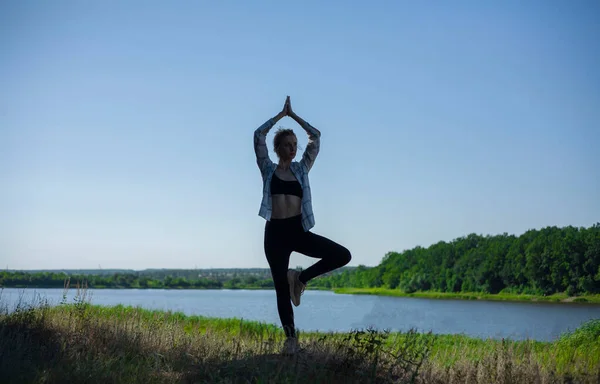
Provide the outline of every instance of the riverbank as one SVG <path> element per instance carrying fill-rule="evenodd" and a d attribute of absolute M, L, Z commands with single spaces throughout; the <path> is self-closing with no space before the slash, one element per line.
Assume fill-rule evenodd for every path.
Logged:
<path fill-rule="evenodd" d="M 374 288 L 336 288 L 332 290 L 338 294 L 362 294 L 401 297 L 409 297 L 433 299 L 450 299 L 473 300 L 507 301 L 522 302 L 542 302 L 565 303 L 579 303 L 600 304 L 600 295 L 588 295 L 573 297 L 563 294 L 557 294 L 546 296 L 537 295 L 515 294 L 498 294 L 476 293 L 462 293 L 432 292 L 428 291 L 408 293 L 396 289 Z"/>
<path fill-rule="evenodd" d="M 408 382 L 412 377 L 416 383 L 448 383 L 468 381 L 474 383 L 595 382 L 600 374 L 600 320 L 593 321 L 553 342 L 494 340 L 482 340 L 459 335 L 434 335 L 411 332 L 391 333 L 363 330 L 347 333 L 300 333 L 302 352 L 289 358 L 280 354 L 284 334 L 278 326 L 237 319 L 220 319 L 120 306 L 104 307 L 91 305 L 79 296 L 73 304 L 63 304 L 53 307 L 22 307 L 13 314 L 0 314 L 0 382 L 75 382 L 84 377 L 90 383 L 207 382 L 310 382 L 319 383 Z"/>

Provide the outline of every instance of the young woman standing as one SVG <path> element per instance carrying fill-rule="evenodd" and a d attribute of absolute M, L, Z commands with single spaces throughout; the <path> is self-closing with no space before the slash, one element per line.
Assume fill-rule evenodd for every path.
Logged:
<path fill-rule="evenodd" d="M 254 133 L 254 146 L 257 164 L 261 172 L 263 183 L 263 196 L 259 213 L 266 221 L 264 235 L 264 249 L 270 268 L 276 292 L 278 312 L 286 337 L 284 345 L 284 353 L 295 353 L 298 348 L 292 303 L 296 306 L 300 306 L 300 298 L 308 282 L 318 276 L 348 264 L 352 257 L 348 249 L 324 237 L 310 231 L 315 223 L 312 207 L 311 191 L 308 176 L 320 149 L 321 132 L 299 117 L 292 109 L 289 95 L 281 112 L 261 125 Z M 266 136 L 275 123 L 285 116 L 289 116 L 299 124 L 308 134 L 308 144 L 299 162 L 295 161 L 297 146 L 296 134 L 290 129 L 278 129 L 274 139 L 274 149 L 279 160 L 277 164 L 271 162 L 266 144 Z M 290 254 L 294 251 L 320 260 L 302 272 L 288 269 Z"/>

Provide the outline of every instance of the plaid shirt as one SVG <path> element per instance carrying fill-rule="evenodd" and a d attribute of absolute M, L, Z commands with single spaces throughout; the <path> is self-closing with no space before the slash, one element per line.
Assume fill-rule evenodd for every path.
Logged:
<path fill-rule="evenodd" d="M 309 124 L 307 123 L 301 126 L 307 132 L 309 136 L 308 144 L 302 157 L 299 162 L 294 161 L 290 164 L 290 168 L 302 187 L 303 193 L 301 206 L 302 216 L 302 224 L 305 231 L 309 231 L 315 224 L 314 215 L 312 209 L 311 191 L 310 187 L 308 174 L 319 152 L 320 146 L 320 132 Z M 273 163 L 269 157 L 268 150 L 266 143 L 266 136 L 275 123 L 275 119 L 270 119 L 254 131 L 254 147 L 257 164 L 261 172 L 263 180 L 263 195 L 260 209 L 258 214 L 268 221 L 271 219 L 272 209 L 272 202 L 270 190 L 271 179 L 278 165 Z"/>

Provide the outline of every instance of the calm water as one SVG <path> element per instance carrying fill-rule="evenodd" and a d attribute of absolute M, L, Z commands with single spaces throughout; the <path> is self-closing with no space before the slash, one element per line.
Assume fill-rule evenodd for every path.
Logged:
<path fill-rule="evenodd" d="M 376 328 L 405 331 L 411 328 L 424 332 L 430 331 L 440 334 L 464 334 L 475 337 L 488 338 L 534 339 L 544 341 L 551 341 L 565 331 L 577 328 L 582 322 L 600 318 L 600 305 L 557 304 L 543 303 L 517 303 L 453 300 L 439 300 L 361 295 L 340 295 L 324 291 L 305 291 L 301 306 L 295 309 L 296 326 L 301 330 L 344 331 L 372 326 Z M 92 304 L 107 305 L 123 304 L 151 309 L 179 311 L 183 313 L 226 318 L 234 317 L 271 323 L 279 325 L 274 291 L 264 290 L 103 290 L 89 290 Z M 35 303 L 39 297 L 45 298 L 51 304 L 58 304 L 62 299 L 63 289 L 2 289 L 0 302 L 10 310 L 20 299 L 27 303 Z M 73 302 L 75 291 L 71 290 L 66 298 L 69 303 Z"/>

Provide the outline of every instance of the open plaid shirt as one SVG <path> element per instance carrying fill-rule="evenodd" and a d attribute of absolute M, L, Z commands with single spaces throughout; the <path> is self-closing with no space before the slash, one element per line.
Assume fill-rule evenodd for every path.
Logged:
<path fill-rule="evenodd" d="M 299 162 L 293 161 L 290 165 L 290 169 L 299 182 L 303 190 L 303 196 L 301 205 L 302 217 L 302 224 L 305 231 L 309 231 L 315 224 L 308 173 L 312 167 L 320 149 L 320 132 L 308 123 L 302 124 L 302 128 L 308 133 L 309 138 L 308 143 L 301 160 Z M 271 219 L 272 209 L 272 202 L 270 190 L 271 180 L 277 166 L 269 157 L 268 150 L 266 143 L 266 136 L 275 123 L 275 119 L 270 119 L 254 131 L 254 148 L 256 155 L 256 160 L 263 179 L 263 195 L 259 215 L 268 221 Z"/>

